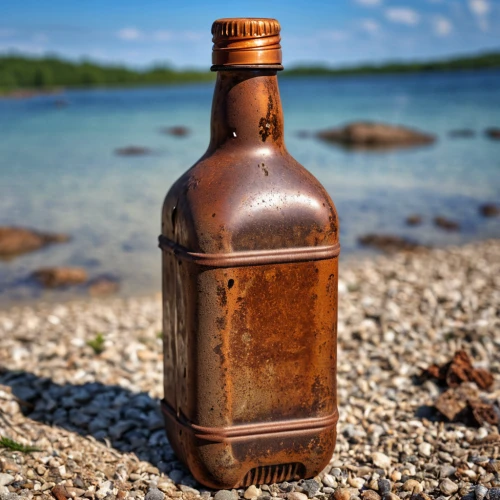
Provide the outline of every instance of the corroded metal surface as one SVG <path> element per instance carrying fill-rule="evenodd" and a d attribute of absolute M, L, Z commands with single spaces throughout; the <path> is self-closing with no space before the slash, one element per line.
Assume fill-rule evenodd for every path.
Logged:
<path fill-rule="evenodd" d="M 204 156 L 173 185 L 164 202 L 162 219 L 164 336 L 164 412 L 169 439 L 179 457 L 188 465 L 196 479 L 209 487 L 226 488 L 309 477 L 318 474 L 330 460 L 335 445 L 336 401 L 336 358 L 338 219 L 333 203 L 320 183 L 288 154 L 283 141 L 283 119 L 275 69 L 244 69 L 219 72 L 213 101 L 210 145 Z"/>

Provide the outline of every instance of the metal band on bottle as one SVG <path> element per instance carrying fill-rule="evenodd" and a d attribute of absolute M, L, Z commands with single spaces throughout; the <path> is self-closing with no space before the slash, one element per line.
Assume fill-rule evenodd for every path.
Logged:
<path fill-rule="evenodd" d="M 187 249 L 164 236 L 160 234 L 159 239 L 159 247 L 163 250 L 174 254 L 177 258 L 204 266 L 211 267 L 231 267 L 298 262 L 307 261 L 323 260 L 338 257 L 340 250 L 340 244 L 312 247 L 288 248 L 248 251 L 240 251 L 229 253 L 197 253 L 188 251 Z"/>

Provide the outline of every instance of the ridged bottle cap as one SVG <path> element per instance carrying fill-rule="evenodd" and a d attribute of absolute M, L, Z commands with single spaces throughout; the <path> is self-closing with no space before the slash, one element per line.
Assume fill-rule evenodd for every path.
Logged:
<path fill-rule="evenodd" d="M 283 69 L 281 65 L 282 59 L 280 40 L 280 25 L 277 20 L 264 18 L 227 18 L 216 20 L 212 26 L 213 43 L 212 62 L 212 70 L 216 70 L 236 68 L 258 68 Z"/>

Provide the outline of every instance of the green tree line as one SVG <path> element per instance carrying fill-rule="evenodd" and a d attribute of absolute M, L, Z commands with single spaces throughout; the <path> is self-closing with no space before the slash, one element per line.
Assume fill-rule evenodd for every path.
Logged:
<path fill-rule="evenodd" d="M 17 89 L 48 89 L 56 87 L 72 87 L 146 85 L 175 84 L 209 81 L 215 76 L 208 71 L 190 70 L 176 70 L 166 66 L 157 66 L 143 71 L 135 70 L 119 65 L 104 65 L 88 61 L 74 62 L 54 57 L 35 58 L 16 55 L 0 55 L 0 90 L 7 91 Z M 320 66 L 303 66 L 287 69 L 282 76 L 322 76 L 351 75 L 440 71 L 467 70 L 490 68 L 500 68 L 500 51 L 464 57 L 457 57 L 446 60 L 407 63 L 397 62 L 378 65 L 365 64 L 351 67 L 335 68 Z"/>
<path fill-rule="evenodd" d="M 166 66 L 158 66 L 142 71 L 133 70 L 124 66 L 112 65 L 107 66 L 87 61 L 79 62 L 73 62 L 53 57 L 35 58 L 8 55 L 0 57 L 0 88 L 5 90 L 23 88 L 47 89 L 57 87 L 121 86 L 136 85 L 175 84 L 212 80 L 213 76 L 209 71 L 190 70 L 178 71 Z"/>
<path fill-rule="evenodd" d="M 391 73 L 411 73 L 433 71 L 462 71 L 480 69 L 487 69 L 500 68 L 500 52 L 493 52 L 470 56 L 458 57 L 442 60 L 422 62 L 391 62 L 379 65 L 363 64 L 351 67 L 335 68 L 330 68 L 323 66 L 302 66 L 293 68 L 287 71 L 287 76 L 316 76 L 382 74 Z"/>

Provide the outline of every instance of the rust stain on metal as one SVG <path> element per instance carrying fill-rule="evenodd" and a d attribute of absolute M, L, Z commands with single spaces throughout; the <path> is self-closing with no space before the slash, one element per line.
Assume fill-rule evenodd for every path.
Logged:
<path fill-rule="evenodd" d="M 160 243 L 163 264 L 164 398 L 162 406 L 169 440 L 179 458 L 187 464 L 197 481 L 214 488 L 235 488 L 257 483 L 291 480 L 317 475 L 328 463 L 335 447 L 337 414 L 336 383 L 338 244 L 338 219 L 332 200 L 318 181 L 287 152 L 283 139 L 283 118 L 276 73 L 281 67 L 281 51 L 279 47 L 279 24 L 273 20 L 225 20 L 214 22 L 214 64 L 219 71 L 213 100 L 210 145 L 202 158 L 173 185 L 164 202 Z"/>

